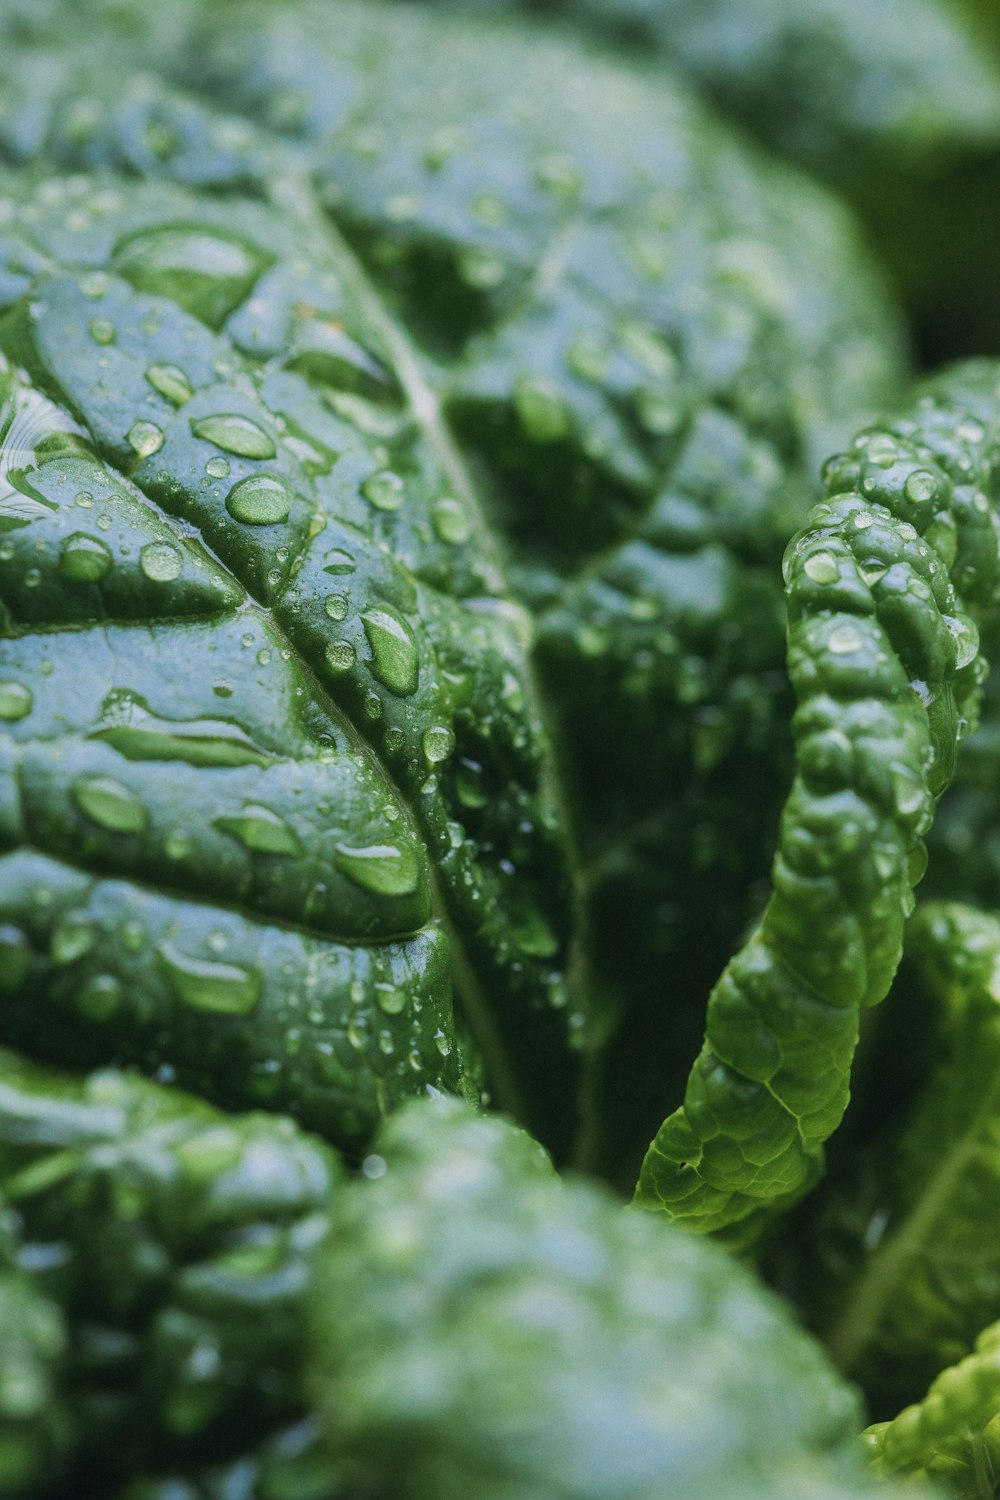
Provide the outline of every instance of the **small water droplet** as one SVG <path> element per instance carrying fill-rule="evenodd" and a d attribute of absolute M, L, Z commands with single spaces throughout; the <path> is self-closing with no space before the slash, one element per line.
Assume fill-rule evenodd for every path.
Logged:
<path fill-rule="evenodd" d="M 160 394 L 177 407 L 183 404 L 193 396 L 193 387 L 184 370 L 174 364 L 163 362 L 150 364 L 145 373 L 147 382 Z"/>
<path fill-rule="evenodd" d="M 148 457 L 159 451 L 164 442 L 164 433 L 158 425 L 148 420 L 140 419 L 133 423 L 127 434 L 127 440 L 140 459 Z"/>
<path fill-rule="evenodd" d="M 567 435 L 570 425 L 569 413 L 562 394 L 552 382 L 540 376 L 518 376 L 514 392 L 514 403 L 524 432 L 530 441 L 544 443 L 555 441 Z"/>
<path fill-rule="evenodd" d="M 114 324 L 106 318 L 100 317 L 94 317 L 89 324 L 89 333 L 94 342 L 103 346 L 112 344 L 116 337 L 116 329 Z"/>
<path fill-rule="evenodd" d="M 339 622 L 345 619 L 349 610 L 349 598 L 343 594 L 333 594 L 326 597 L 324 601 L 324 608 L 327 615 L 333 620 Z"/>
<path fill-rule="evenodd" d="M 192 419 L 190 423 L 191 431 L 195 437 L 211 442 L 217 447 L 231 454 L 252 459 L 269 459 L 274 457 L 276 452 L 274 440 L 258 423 L 242 415 L 231 412 Z"/>
<path fill-rule="evenodd" d="M 304 852 L 299 838 L 289 824 L 271 809 L 257 804 L 247 804 L 239 815 L 220 816 L 213 820 L 213 826 L 232 836 L 253 852 L 271 855 L 298 857 Z"/>
<path fill-rule="evenodd" d="M 922 503 L 934 499 L 937 493 L 938 486 L 934 475 L 924 470 L 918 470 L 909 475 L 904 485 L 904 496 L 914 503 Z"/>
<path fill-rule="evenodd" d="M 843 655 L 852 653 L 862 649 L 864 642 L 861 633 L 854 625 L 844 623 L 837 626 L 829 633 L 827 644 L 830 651 L 836 655 Z"/>
<path fill-rule="evenodd" d="M 109 572 L 113 564 L 111 551 L 105 543 L 85 533 L 77 532 L 67 537 L 62 545 L 59 562 L 59 575 L 70 583 L 97 582 Z"/>
<path fill-rule="evenodd" d="M 356 662 L 356 654 L 354 646 L 348 641 L 339 640 L 330 643 L 326 648 L 325 657 L 329 668 L 334 672 L 339 674 L 351 670 Z"/>
<path fill-rule="evenodd" d="M 440 725 L 433 725 L 426 730 L 422 738 L 423 751 L 427 760 L 432 763 L 437 763 L 446 760 L 453 752 L 455 748 L 455 737 L 453 732 L 449 727 Z"/>
<path fill-rule="evenodd" d="M 812 553 L 803 564 L 803 571 L 814 582 L 821 584 L 827 584 L 836 582 L 839 576 L 839 570 L 835 559 L 830 553 Z"/>
<path fill-rule="evenodd" d="M 89 920 L 76 916 L 67 916 L 60 921 L 53 932 L 51 940 L 51 954 L 54 962 L 61 965 L 71 963 L 88 952 L 92 948 L 96 938 L 94 926 Z"/>
<path fill-rule="evenodd" d="M 97 271 L 87 274 L 81 279 L 79 286 L 81 294 L 89 300 L 96 300 L 106 296 L 110 286 L 110 278 L 106 273 Z"/>
<path fill-rule="evenodd" d="M 158 951 L 158 960 L 165 971 L 179 1001 L 191 1008 L 215 1013 L 243 1015 L 253 1012 L 260 998 L 261 980 L 258 972 L 233 964 L 193 957 L 166 943 Z"/>
<path fill-rule="evenodd" d="M 30 712 L 34 703 L 33 694 L 27 686 L 14 680 L 0 681 L 0 719 L 11 723 L 25 718 Z"/>
<path fill-rule="evenodd" d="M 142 800 L 126 786 L 110 777 L 98 775 L 79 776 L 72 785 L 72 797 L 83 812 L 102 827 L 115 832 L 140 833 L 146 829 L 149 815 Z"/>
<path fill-rule="evenodd" d="M 411 848 L 403 849 L 391 844 L 382 844 L 359 847 L 337 844 L 335 848 L 335 864 L 352 882 L 365 889 L 381 895 L 403 895 L 412 893 L 417 887 L 420 874 L 420 865 L 418 853 Z"/>
<path fill-rule="evenodd" d="M 231 470 L 231 465 L 228 459 L 221 455 L 216 454 L 209 458 L 205 464 L 205 471 L 210 477 L 220 479 L 227 477 Z"/>
<path fill-rule="evenodd" d="M 292 497 L 285 482 L 279 476 L 267 474 L 254 474 L 243 479 L 233 486 L 226 499 L 226 507 L 233 518 L 243 523 L 257 525 L 276 524 L 286 520 L 291 509 Z"/>
<path fill-rule="evenodd" d="M 443 497 L 434 503 L 432 511 L 433 524 L 438 535 L 443 541 L 454 544 L 461 544 L 468 540 L 471 529 L 468 513 L 460 501 L 451 497 Z"/>
<path fill-rule="evenodd" d="M 375 508 L 386 511 L 395 511 L 401 507 L 405 499 L 405 489 L 403 479 L 397 474 L 388 470 L 381 470 L 370 476 L 361 486 L 361 493 Z"/>
<path fill-rule="evenodd" d="M 86 1019 L 99 1023 L 109 1020 L 119 1008 L 122 998 L 121 986 L 118 980 L 110 975 L 101 975 L 89 980 L 78 995 L 77 1006 Z"/>
<path fill-rule="evenodd" d="M 390 1015 L 395 1015 L 402 1012 L 406 1004 L 406 996 L 403 991 L 392 985 L 377 982 L 374 987 L 376 1003 L 383 1012 Z"/>
<path fill-rule="evenodd" d="M 0 927 L 0 990 L 11 991 L 18 989 L 27 975 L 30 963 L 31 949 L 26 934 L 12 923 L 2 923 Z"/>
<path fill-rule="evenodd" d="M 167 542 L 153 542 L 145 545 L 140 552 L 140 568 L 145 577 L 151 581 L 160 583 L 174 581 L 182 571 L 183 561 L 180 549 Z"/>
<path fill-rule="evenodd" d="M 372 655 L 369 667 L 373 675 L 396 695 L 402 697 L 409 696 L 417 690 L 419 678 L 419 655 L 416 641 L 410 625 L 386 606 L 364 611 L 362 620 Z"/>
<path fill-rule="evenodd" d="M 329 574 L 334 575 L 348 574 L 355 571 L 356 565 L 355 559 L 348 553 L 342 549 L 333 549 L 324 557 L 323 570 Z"/>

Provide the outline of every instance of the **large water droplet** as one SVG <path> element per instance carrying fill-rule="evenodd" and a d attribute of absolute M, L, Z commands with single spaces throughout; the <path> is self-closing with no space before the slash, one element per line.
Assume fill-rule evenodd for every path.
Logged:
<path fill-rule="evenodd" d="M 100 345 L 110 345 L 116 339 L 116 329 L 114 324 L 105 317 L 94 317 L 89 324 L 89 332 L 92 339 Z"/>
<path fill-rule="evenodd" d="M 216 1013 L 242 1015 L 252 1012 L 260 999 L 261 978 L 258 972 L 233 964 L 193 957 L 184 953 L 168 943 L 159 948 L 158 959 L 180 1001 L 191 1008 Z"/>
<path fill-rule="evenodd" d="M 72 785 L 72 795 L 80 809 L 95 822 L 108 830 L 125 833 L 140 833 L 147 827 L 148 813 L 142 800 L 126 786 L 110 777 L 98 775 L 79 776 Z"/>
<path fill-rule="evenodd" d="M 379 844 L 361 847 L 335 845 L 335 864 L 354 883 L 365 889 L 381 895 L 403 895 L 411 893 L 417 888 L 420 872 L 420 864 L 417 852 L 411 848 L 403 849 L 391 844 Z"/>
<path fill-rule="evenodd" d="M 397 696 L 408 696 L 416 691 L 419 679 L 419 654 L 415 638 L 409 625 L 394 612 L 384 606 L 364 611 L 362 619 L 373 658 L 369 665 L 372 674 Z"/>
<path fill-rule="evenodd" d="M 193 387 L 185 372 L 177 365 L 157 361 L 146 369 L 146 380 L 156 391 L 176 406 L 180 406 L 193 396 Z"/>
<path fill-rule="evenodd" d="M 330 670 L 339 675 L 352 669 L 356 662 L 356 654 L 354 646 L 348 641 L 339 640 L 330 643 L 326 648 L 325 657 Z"/>
<path fill-rule="evenodd" d="M 257 804 L 248 804 L 239 815 L 217 817 L 213 821 L 214 826 L 236 838 L 249 850 L 259 853 L 284 856 L 298 856 L 302 854 L 302 845 L 295 831 L 273 810 Z"/>
<path fill-rule="evenodd" d="M 33 706 L 34 701 L 32 692 L 27 686 L 14 680 L 0 681 L 0 719 L 9 722 L 21 720 L 29 714 Z"/>
<path fill-rule="evenodd" d="M 382 983 L 375 983 L 375 996 L 378 1007 L 386 1014 L 393 1015 L 401 1013 L 406 1004 L 406 996 L 404 992 L 393 985 Z"/>
<path fill-rule="evenodd" d="M 226 499 L 226 507 L 233 518 L 243 523 L 257 525 L 277 524 L 287 519 L 291 507 L 292 497 L 286 484 L 279 476 L 267 474 L 249 475 L 232 487 Z"/>
<path fill-rule="evenodd" d="M 803 572 L 814 582 L 820 584 L 829 584 L 837 581 L 839 574 L 838 566 L 835 558 L 830 553 L 818 552 L 810 555 L 803 564 Z"/>
<path fill-rule="evenodd" d="M 97 582 L 111 570 L 113 560 L 110 549 L 104 542 L 83 532 L 72 534 L 65 539 L 60 552 L 59 567 L 60 576 L 71 583 Z"/>
<path fill-rule="evenodd" d="M 208 441 L 226 452 L 239 456 L 254 459 L 269 459 L 275 456 L 276 450 L 273 438 L 256 423 L 243 415 L 232 413 L 225 413 L 193 419 L 189 423 L 194 436 Z"/>
<path fill-rule="evenodd" d="M 356 565 L 355 559 L 348 553 L 342 549 L 333 549 L 324 556 L 323 570 L 329 574 L 334 575 L 348 574 L 355 571 Z"/>
<path fill-rule="evenodd" d="M 171 582 L 181 574 L 183 562 L 181 552 L 176 546 L 165 542 L 154 542 L 144 546 L 140 553 L 140 568 L 144 575 L 152 582 Z"/>

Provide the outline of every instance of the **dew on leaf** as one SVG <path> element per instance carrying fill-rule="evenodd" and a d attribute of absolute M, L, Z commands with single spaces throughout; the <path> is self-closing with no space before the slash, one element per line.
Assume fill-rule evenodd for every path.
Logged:
<path fill-rule="evenodd" d="M 405 498 L 405 488 L 402 478 L 397 474 L 388 470 L 382 470 L 375 473 L 365 480 L 361 487 L 361 492 L 371 505 L 378 509 L 386 511 L 395 511 L 401 507 Z"/>
<path fill-rule="evenodd" d="M 438 763 L 444 761 L 453 753 L 455 746 L 455 737 L 453 732 L 449 727 L 441 725 L 432 725 L 424 733 L 422 739 L 423 752 L 427 760 L 432 763 Z"/>
<path fill-rule="evenodd" d="M 121 985 L 115 977 L 110 975 L 101 975 L 93 978 L 84 985 L 77 998 L 77 1007 L 86 1019 L 99 1023 L 109 1020 L 119 1008 L 122 1000 Z"/>
<path fill-rule="evenodd" d="M 326 648 L 325 657 L 328 666 L 333 672 L 340 674 L 351 670 L 356 662 L 356 654 L 354 646 L 348 641 L 339 640 L 330 643 Z"/>
<path fill-rule="evenodd" d="M 178 999 L 185 1005 L 193 1009 L 215 1013 L 241 1015 L 253 1012 L 260 998 L 261 980 L 259 972 L 233 964 L 194 957 L 184 953 L 168 942 L 158 949 L 158 961 L 165 972 Z"/>
<path fill-rule="evenodd" d="M 98 775 L 85 775 L 77 778 L 72 785 L 72 795 L 79 808 L 96 823 L 112 832 L 141 833 L 146 828 L 148 821 L 147 809 L 141 799 L 125 785 L 110 777 Z"/>
<path fill-rule="evenodd" d="M 451 544 L 461 544 L 468 540 L 471 528 L 468 513 L 460 501 L 450 497 L 443 497 L 435 502 L 432 509 L 433 524 L 440 539 Z"/>
<path fill-rule="evenodd" d="M 193 394 L 193 387 L 184 370 L 177 365 L 166 362 L 156 362 L 147 367 L 145 377 L 148 383 L 162 396 L 176 406 L 184 404 Z"/>
<path fill-rule="evenodd" d="M 153 582 L 169 582 L 174 580 L 181 574 L 183 562 L 179 548 L 167 542 L 153 542 L 145 545 L 140 552 L 140 568 L 145 577 Z"/>
<path fill-rule="evenodd" d="M 67 916 L 56 926 L 51 939 L 51 953 L 53 961 L 58 965 L 71 963 L 88 952 L 93 946 L 96 939 L 95 928 L 91 922 L 78 916 Z"/>
<path fill-rule="evenodd" d="M 404 850 L 393 844 L 378 844 L 358 847 L 340 844 L 335 846 L 335 863 L 344 875 L 358 886 L 379 895 L 403 895 L 412 893 L 417 888 L 420 872 L 419 858 L 415 850 L 408 848 Z"/>
<path fill-rule="evenodd" d="M 144 418 L 133 423 L 127 434 L 127 440 L 139 458 L 144 459 L 158 452 L 165 440 L 163 430 L 156 424 Z"/>
<path fill-rule="evenodd" d="M 9 722 L 19 721 L 29 715 L 34 703 L 33 694 L 27 686 L 15 680 L 0 681 L 0 719 Z"/>
<path fill-rule="evenodd" d="M 411 695 L 417 690 L 419 678 L 419 655 L 416 640 L 410 626 L 398 615 L 385 606 L 364 611 L 362 620 L 372 655 L 369 665 L 372 674 L 396 695 L 402 697 Z"/>
<path fill-rule="evenodd" d="M 298 836 L 285 820 L 269 808 L 256 804 L 247 804 L 240 814 L 216 817 L 212 825 L 232 836 L 253 852 L 274 855 L 296 857 L 302 854 L 302 846 Z"/>
<path fill-rule="evenodd" d="M 220 413 L 192 419 L 190 425 L 193 436 L 210 442 L 227 453 L 253 459 L 269 459 L 275 457 L 276 449 L 272 437 L 258 424 L 251 419 L 237 413 Z"/>
<path fill-rule="evenodd" d="M 85 533 L 77 532 L 67 537 L 62 545 L 59 561 L 59 575 L 68 582 L 80 583 L 100 581 L 111 569 L 113 564 L 111 551 L 104 542 Z"/>
<path fill-rule="evenodd" d="M 226 499 L 226 507 L 234 519 L 247 524 L 258 525 L 276 524 L 286 520 L 291 509 L 292 497 L 286 484 L 279 476 L 267 474 L 255 474 L 246 477 L 233 486 Z"/>

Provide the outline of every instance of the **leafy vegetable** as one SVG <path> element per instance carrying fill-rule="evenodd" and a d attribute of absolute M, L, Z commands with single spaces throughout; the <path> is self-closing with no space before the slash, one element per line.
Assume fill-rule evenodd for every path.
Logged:
<path fill-rule="evenodd" d="M 0 11 L 6 87 L 0 117 L 0 1391 L 0 1489 L 23 1500 L 608 1500 L 857 1500 L 900 1492 L 890 1473 L 939 1475 L 981 1497 L 993 1486 L 991 1343 L 973 1341 L 1000 1313 L 991 1245 L 997 919 L 953 900 L 994 901 L 995 694 L 982 691 L 997 585 L 998 367 L 956 366 L 902 397 L 906 338 L 933 348 L 913 288 L 942 284 L 933 226 L 947 221 L 957 311 L 985 300 L 969 249 L 986 239 L 1000 107 L 996 65 L 933 0 L 910 0 L 884 29 L 850 0 L 758 8 L 635 0 L 542 6 L 169 0 L 148 15 L 129 0 L 10 0 Z M 721 125 L 695 88 L 829 180 L 900 232 L 888 254 L 911 324 L 837 199 Z M 937 848 L 936 904 L 916 913 L 893 1013 L 865 1018 L 893 983 L 928 839 Z M 710 1231 L 759 1262 L 816 1334 L 804 1333 L 755 1271 L 686 1229 Z M 861 1410 L 822 1342 L 870 1399 L 877 1479 L 861 1468 Z M 986 731 L 934 836 L 930 819 L 981 716 Z M 823 1189 L 824 1145 L 844 1115 L 857 1045 L 856 1100 Z M 663 1115 L 638 1183 L 639 1214 L 555 1160 L 628 1193 Z M 919 276 L 898 280 L 920 222 Z M 938 1380 L 917 1416 L 894 1411 Z"/>

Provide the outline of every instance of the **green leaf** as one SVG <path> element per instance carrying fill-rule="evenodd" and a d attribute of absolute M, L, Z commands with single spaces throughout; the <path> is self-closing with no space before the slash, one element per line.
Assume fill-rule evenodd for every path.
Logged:
<path fill-rule="evenodd" d="M 845 1109 L 860 1010 L 883 999 L 900 959 L 903 929 L 926 858 L 920 838 L 930 826 L 934 798 L 952 779 L 957 738 L 976 698 L 978 632 L 967 611 L 989 602 L 997 573 L 997 540 L 991 509 L 996 500 L 991 448 L 997 371 L 986 364 L 967 366 L 927 387 L 910 412 L 893 424 L 868 431 L 826 468 L 827 496 L 786 552 L 790 672 L 799 702 L 794 725 L 798 770 L 785 810 L 772 876 L 773 894 L 757 931 L 731 962 L 710 999 L 705 1046 L 691 1074 L 683 1108 L 664 1123 L 646 1158 L 637 1199 L 705 1231 L 745 1223 L 740 1233 L 755 1231 L 769 1209 L 792 1202 L 817 1175 L 822 1147 Z"/>
<path fill-rule="evenodd" d="M 17 1263 L 21 1247 L 15 1216 L 0 1208 L 0 1349 L 0 1489 L 6 1497 L 32 1493 L 56 1471 L 68 1436 L 68 1426 L 60 1388 L 67 1336 L 59 1308 L 34 1282 L 28 1271 Z"/>
<path fill-rule="evenodd" d="M 501 1121 L 474 1117 L 456 1102 L 407 1105 L 387 1124 L 364 1168 L 366 1178 L 336 1200 L 330 1239 L 316 1280 L 313 1389 L 348 1488 L 375 1495 L 465 1497 L 632 1497 L 674 1494 L 693 1500 L 724 1493 L 740 1499 L 875 1495 L 859 1473 L 853 1393 L 835 1378 L 818 1350 L 746 1272 L 716 1247 L 633 1213 L 585 1182 L 560 1183 L 527 1137 Z"/>
<path fill-rule="evenodd" d="M 0 1057 L 0 1188 L 16 1211 L 23 1241 L 21 1284 L 0 1276 L 0 1300 L 8 1310 L 0 1355 L 0 1453 L 6 1458 L 21 1430 L 12 1407 L 9 1429 L 1 1399 L 8 1373 L 14 1400 L 18 1372 L 38 1383 L 36 1406 L 23 1412 L 25 1435 L 55 1427 L 59 1416 L 48 1387 L 62 1351 L 60 1323 L 44 1292 L 58 1304 L 67 1324 L 63 1393 L 73 1415 L 72 1475 L 102 1476 L 105 1484 L 164 1462 L 223 1460 L 249 1429 L 263 1433 L 303 1412 L 299 1372 L 309 1268 L 340 1179 L 338 1162 L 323 1144 L 272 1115 L 226 1115 L 189 1096 L 110 1070 L 73 1080 L 4 1053 Z"/>

